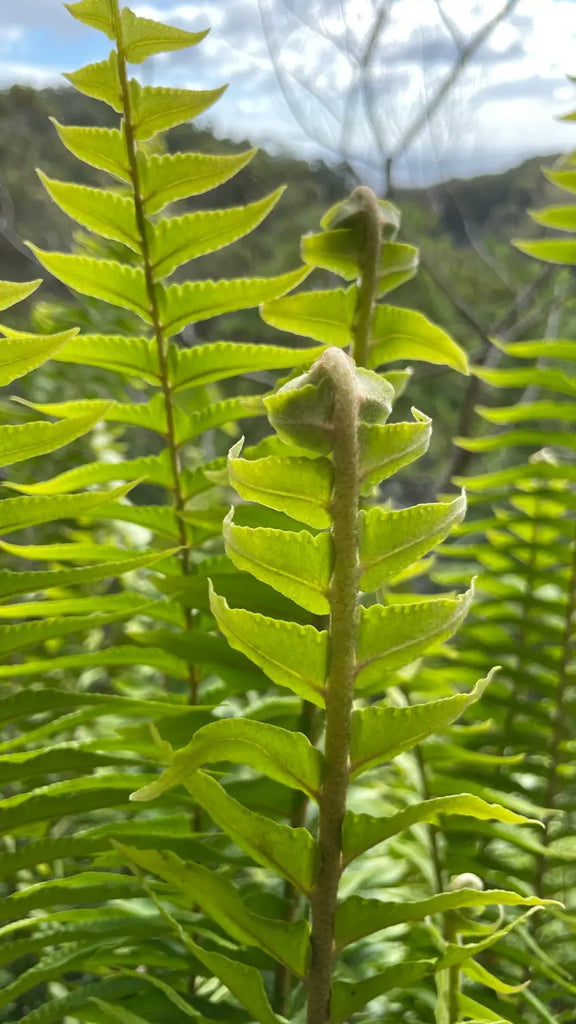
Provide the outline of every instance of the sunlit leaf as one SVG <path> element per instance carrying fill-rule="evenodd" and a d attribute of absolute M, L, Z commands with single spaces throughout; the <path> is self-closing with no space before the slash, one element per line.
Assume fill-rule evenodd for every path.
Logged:
<path fill-rule="evenodd" d="M 376 706 L 354 710 L 352 721 L 351 754 L 352 771 L 357 774 L 390 760 L 405 751 L 411 749 L 427 737 L 441 730 L 458 719 L 468 706 L 480 699 L 490 680 L 489 676 L 478 682 L 470 694 L 459 694 L 425 703 L 402 707 L 389 706 L 383 707 Z"/>
<path fill-rule="evenodd" d="M 302 733 L 291 733 L 278 727 L 249 719 L 223 719 L 199 729 L 187 746 L 176 752 L 172 764 L 157 781 L 134 794 L 132 800 L 146 800 L 155 798 L 166 790 L 185 781 L 189 774 L 208 763 L 230 761 L 247 765 L 292 788 L 300 789 L 312 798 L 316 797 L 321 784 L 323 768 L 323 757 Z"/>
<path fill-rule="evenodd" d="M 327 632 L 320 632 L 313 627 L 268 617 L 239 608 L 230 608 L 225 600 L 211 589 L 210 605 L 218 624 L 231 646 L 245 654 L 269 676 L 277 685 L 288 688 L 299 696 L 320 707 L 324 706 L 324 687 L 327 673 L 328 653 Z"/>
<path fill-rule="evenodd" d="M 158 875 L 166 881 L 173 884 L 190 898 L 191 905 L 198 904 L 233 938 L 240 943 L 259 947 L 299 975 L 304 975 L 307 966 L 309 925 L 302 921 L 291 924 L 259 916 L 249 911 L 232 884 L 222 876 L 199 865 L 187 864 L 169 851 L 155 852 L 116 844 L 131 862 Z"/>
<path fill-rule="evenodd" d="M 223 522 L 223 534 L 228 555 L 238 568 L 248 572 L 316 615 L 329 613 L 328 591 L 332 566 L 332 552 L 329 535 L 323 533 L 315 536 L 304 530 L 298 532 L 265 528 L 254 528 L 235 525 L 233 519 L 233 509 Z"/>
<path fill-rule="evenodd" d="M 315 881 L 317 846 L 309 832 L 303 828 L 292 828 L 249 810 L 229 795 L 223 787 L 205 772 L 196 771 L 186 779 L 185 786 L 193 797 L 232 840 L 258 863 L 279 873 L 293 885 L 303 892 L 309 894 Z"/>
<path fill-rule="evenodd" d="M 318 529 L 330 527 L 329 508 L 333 485 L 333 471 L 331 462 L 326 458 L 311 459 L 283 456 L 272 456 L 262 459 L 248 459 L 239 457 L 243 445 L 239 442 L 229 451 L 228 464 L 228 475 L 230 483 L 245 500 L 259 502 L 269 507 L 283 512 L 297 520 Z"/>

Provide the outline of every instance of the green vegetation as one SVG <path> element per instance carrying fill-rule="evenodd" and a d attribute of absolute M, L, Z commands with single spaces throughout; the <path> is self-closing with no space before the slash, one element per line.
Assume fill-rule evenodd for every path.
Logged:
<path fill-rule="evenodd" d="M 79 0 L 69 12 L 111 39 L 111 57 L 68 76 L 76 91 L 40 95 L 13 89 L 10 101 L 17 135 L 39 118 L 31 154 L 43 165 L 38 182 L 3 162 L 16 216 L 3 241 L 22 231 L 48 280 L 30 331 L 21 312 L 40 281 L 26 282 L 24 261 L 0 285 L 2 348 L 0 385 L 17 383 L 19 403 L 3 400 L 0 439 L 6 494 L 0 503 L 0 588 L 2 844 L 0 851 L 0 1021 L 28 1024 L 282 1023 L 533 1024 L 574 1019 L 574 629 L 576 620 L 574 385 L 569 278 L 540 266 L 576 263 L 573 206 L 556 204 L 532 215 L 537 228 L 510 258 L 503 232 L 518 221 L 512 177 L 482 181 L 474 219 L 492 233 L 478 248 L 462 248 L 462 221 L 453 215 L 463 184 L 435 194 L 434 216 L 419 197 L 407 197 L 402 235 L 398 208 L 362 186 L 351 191 L 344 172 L 256 155 L 185 126 L 221 93 L 141 86 L 129 68 L 155 54 L 202 43 L 202 37 L 137 17 L 115 0 Z M 466 435 L 481 385 L 490 399 L 478 409 L 485 425 L 475 436 L 460 437 L 457 460 L 447 445 L 457 420 Z M 573 194 L 576 172 L 570 159 L 547 177 Z M 59 151 L 44 129 L 44 102 L 58 115 Z M 433 413 L 440 445 L 428 458 Z M 455 468 L 455 484 L 464 490 L 440 495 Z M 413 237 L 425 240 L 422 271 Z M 69 217 L 81 227 L 68 245 Z M 466 454 L 483 461 L 468 475 Z M 297 186 L 283 195 L 283 171 Z M 467 353 L 482 361 L 470 377 Z M 487 332 L 500 321 L 497 349 Z M 569 237 L 539 238 L 551 227 Z M 484 320 L 471 309 L 485 297 Z"/>

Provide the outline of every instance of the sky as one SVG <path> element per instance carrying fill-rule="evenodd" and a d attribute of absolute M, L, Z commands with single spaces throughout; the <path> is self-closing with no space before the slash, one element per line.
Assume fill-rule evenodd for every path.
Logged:
<path fill-rule="evenodd" d="M 155 0 L 134 2 L 130 6 L 138 14 L 194 30 L 211 26 L 210 36 L 195 48 L 153 58 L 135 71 L 145 83 L 209 89 L 228 81 L 230 87 L 218 104 L 198 121 L 212 126 L 218 135 L 249 140 L 274 152 L 289 152 L 307 159 L 346 160 L 371 184 L 379 185 L 384 159 L 395 155 L 394 177 L 397 184 L 417 186 L 450 177 L 497 172 L 531 155 L 543 155 L 576 149 L 576 125 L 560 121 L 557 117 L 576 108 L 576 84 L 566 77 L 576 73 L 576 0 L 507 0 L 512 10 L 476 52 L 455 87 L 406 148 L 406 137 L 454 65 L 459 51 L 506 0 L 388 0 L 388 15 L 370 53 L 367 77 L 358 73 L 380 0 L 200 0 L 196 3 Z M 18 82 L 38 87 L 65 83 L 59 73 L 105 57 L 111 45 L 103 35 L 75 21 L 59 0 L 0 0 L 0 89 Z"/>

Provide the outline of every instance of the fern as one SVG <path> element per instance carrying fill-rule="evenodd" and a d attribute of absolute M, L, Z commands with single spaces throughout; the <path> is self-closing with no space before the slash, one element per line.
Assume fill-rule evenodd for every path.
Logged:
<path fill-rule="evenodd" d="M 392 668 L 408 663 L 440 634 L 446 636 L 456 628 L 458 602 L 441 598 L 411 608 L 358 605 L 363 556 L 368 562 L 379 549 L 377 536 L 372 547 L 363 528 L 381 519 L 380 509 L 359 510 L 365 478 L 374 474 L 368 459 L 378 444 L 388 454 L 394 435 L 385 424 L 394 392 L 384 379 L 369 371 L 355 370 L 348 356 L 329 348 L 309 372 L 265 400 L 271 420 L 288 446 L 298 445 L 298 454 L 275 455 L 283 510 L 298 521 L 298 529 L 236 526 L 231 517 L 224 537 L 231 561 L 316 616 L 329 613 L 327 629 L 285 620 L 231 605 L 213 589 L 211 608 L 231 645 L 246 655 L 278 684 L 326 711 L 323 754 L 302 733 L 252 717 L 227 719 L 199 729 L 188 745 L 171 755 L 171 765 L 160 779 L 137 792 L 135 799 L 150 800 L 182 784 L 228 836 L 257 862 L 278 874 L 311 905 L 311 937 L 304 919 L 280 923 L 254 913 L 241 897 L 245 883 L 240 875 L 240 889 L 177 857 L 122 847 L 131 862 L 178 887 L 227 933 L 229 942 L 258 947 L 297 978 L 285 1012 L 292 1018 L 306 993 L 308 1021 L 343 1020 L 372 1000 L 410 980 L 432 975 L 442 964 L 429 946 L 427 958 L 403 963 L 358 982 L 333 981 L 334 948 L 346 964 L 348 946 L 388 927 L 424 920 L 429 914 L 494 903 L 532 904 L 539 898 L 463 889 L 418 901 L 381 900 L 355 894 L 358 883 L 348 883 L 349 896 L 337 901 L 342 865 L 416 821 L 453 812 L 519 821 L 526 819 L 469 797 L 451 798 L 434 808 L 419 803 L 395 819 L 345 811 L 350 782 L 411 748 L 428 735 L 443 729 L 483 694 L 485 681 L 468 693 L 402 709 L 361 700 L 368 683 L 376 693 L 384 687 L 380 658 Z M 303 794 L 317 806 L 318 839 L 307 828 L 282 825 L 237 799 L 205 768 L 223 762 L 244 764 Z M 256 1020 L 275 1020 L 254 967 L 242 970 L 222 953 L 208 955 L 174 923 L 184 943 L 201 965 L 200 974 L 213 971 Z M 258 501 L 273 510 L 279 506 L 278 485 L 259 460 L 241 460 L 238 445 L 230 455 L 231 475 L 237 479 L 237 464 L 242 462 L 242 493 L 258 488 Z M 324 491 L 327 474 L 333 479 L 325 510 L 330 531 L 314 532 L 318 513 L 301 501 L 303 467 L 307 462 L 305 475 L 317 478 L 316 494 Z M 399 513 L 387 536 L 390 553 L 405 559 L 406 524 Z M 439 517 L 435 509 L 421 508 L 421 544 L 433 545 Z M 359 961 L 377 967 L 379 957 L 368 947 L 355 953 Z M 454 512 L 443 508 L 445 532 Z M 469 951 L 460 947 L 459 962 L 465 961 Z M 378 883 L 375 871 L 367 892 Z M 404 633 L 405 644 L 393 644 Z"/>
<path fill-rule="evenodd" d="M 542 339 L 498 344 L 508 363 L 503 368 L 475 371 L 484 382 L 513 395 L 514 404 L 477 407 L 483 422 L 501 429 L 457 440 L 461 447 L 478 454 L 498 452 L 502 467 L 454 481 L 466 487 L 477 517 L 459 529 L 459 542 L 445 547 L 440 579 L 452 586 L 479 565 L 478 596 L 471 618 L 459 635 L 457 672 L 447 669 L 461 681 L 463 669 L 472 677 L 497 660 L 503 667 L 483 703 L 488 725 L 465 738 L 474 771 L 469 784 L 480 795 L 508 793 L 544 820 L 544 830 L 525 843 L 509 829 L 487 835 L 476 847 L 468 846 L 468 861 L 482 877 L 509 878 L 513 874 L 522 890 L 560 899 L 567 911 L 533 919 L 499 948 L 499 962 L 506 967 L 511 985 L 533 975 L 533 986 L 515 998 L 524 1021 L 548 1021 L 551 1007 L 559 1021 L 573 1016 L 574 924 L 572 850 L 576 804 L 572 766 L 574 661 L 573 640 L 576 621 L 576 567 L 574 438 L 570 427 L 576 415 L 573 340 Z M 572 241 L 546 240 L 516 242 L 520 249 L 537 258 L 568 265 L 576 263 Z M 535 222 L 570 232 L 574 228 L 572 206 L 555 206 L 531 213 Z M 506 752 L 494 779 L 482 774 L 480 756 L 495 757 Z M 461 836 L 447 831 L 448 864 L 461 857 Z M 569 188 L 573 171 L 563 168 L 546 173 L 552 183 Z M 428 775 L 434 793 L 445 784 L 447 764 L 441 764 L 441 776 Z"/>
<path fill-rule="evenodd" d="M 114 376 L 114 399 L 59 396 L 60 401 L 27 403 L 27 408 L 54 419 L 0 428 L 0 448 L 6 460 L 43 455 L 86 435 L 97 422 L 123 439 L 120 459 L 113 463 L 97 459 L 46 479 L 18 477 L 0 506 L 1 548 L 17 569 L 0 573 L 0 651 L 4 654 L 0 774 L 8 793 L 0 802 L 6 843 L 0 855 L 3 962 L 10 974 L 0 1004 L 11 1019 L 32 1024 L 61 1020 L 151 1022 L 169 1019 L 338 1022 L 360 1013 L 426 1016 L 434 1004 L 438 1024 L 485 1018 L 488 1012 L 462 984 L 461 971 L 480 984 L 494 981 L 476 959 L 524 918 L 504 924 L 492 914 L 478 926 L 484 939 L 461 943 L 474 929 L 467 912 L 496 906 L 537 907 L 550 902 L 538 893 L 479 888 L 439 877 L 432 891 L 413 870 L 412 832 L 449 817 L 506 826 L 530 823 L 533 816 L 477 793 L 419 794 L 405 766 L 421 742 L 432 756 L 449 726 L 483 695 L 489 676 L 459 693 L 442 686 L 411 705 L 389 685 L 421 655 L 452 635 L 467 613 L 472 592 L 420 600 L 380 600 L 382 588 L 423 570 L 424 559 L 464 516 L 464 498 L 402 510 L 374 504 L 375 488 L 427 450 L 430 418 L 414 409 L 411 422 L 386 422 L 409 371 L 374 372 L 389 360 L 423 359 L 466 371 L 465 355 L 446 333 L 416 312 L 377 302 L 416 272 L 417 250 L 395 241 L 399 213 L 363 187 L 327 213 L 321 233 L 303 239 L 304 267 L 274 278 L 183 279 L 180 268 L 252 231 L 280 198 L 280 191 L 245 207 L 171 215 L 170 205 L 213 189 L 243 168 L 253 153 L 229 157 L 163 152 L 162 133 L 211 107 L 223 90 L 196 91 L 143 86 L 128 75 L 128 65 L 172 49 L 200 44 L 205 33 L 183 32 L 120 9 L 117 0 L 80 0 L 69 11 L 114 41 L 110 57 L 67 76 L 76 88 L 120 114 L 118 128 L 56 127 L 65 146 L 93 169 L 114 178 L 108 189 L 42 178 L 52 199 L 86 231 L 80 252 L 50 253 L 31 246 L 40 263 L 72 290 L 122 311 L 118 328 L 34 337 L 4 326 L 4 383 L 50 356 L 67 365 L 92 367 Z M 266 322 L 321 344 L 304 348 L 223 341 L 182 349 L 176 336 L 191 323 L 260 305 Z M 278 433 L 256 444 L 235 443 L 226 460 L 206 441 L 217 427 L 239 436 L 237 422 L 266 412 Z M 222 382 L 245 373 L 305 370 L 272 393 L 227 391 Z M 340 290 L 291 292 L 315 268 L 329 269 L 353 284 Z M 231 485 L 246 502 L 228 512 L 220 487 Z M 29 286 L 4 286 L 6 305 L 30 292 Z M 382 767 L 390 761 L 390 800 L 382 799 Z M 17 533 L 56 522 L 47 532 Z M 152 444 L 138 445 L 142 427 Z"/>

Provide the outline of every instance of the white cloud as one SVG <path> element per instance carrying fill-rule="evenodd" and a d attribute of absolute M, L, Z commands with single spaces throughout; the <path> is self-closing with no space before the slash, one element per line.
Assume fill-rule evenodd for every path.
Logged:
<path fill-rule="evenodd" d="M 15 83 L 23 84 L 38 89 L 65 84 L 60 71 L 56 69 L 47 67 L 41 68 L 36 65 L 3 61 L 0 65 L 0 88 L 8 88 Z"/>
<path fill-rule="evenodd" d="M 355 69 L 345 53 L 357 54 L 374 16 L 375 0 L 260 0 L 271 15 L 272 36 L 283 49 L 288 82 L 299 78 L 294 95 L 310 122 L 312 139 L 307 138 L 288 110 L 278 88 L 261 30 L 258 0 L 199 0 L 198 4 L 175 0 L 147 0 L 132 5 L 137 14 L 194 30 L 211 26 L 210 36 L 194 50 L 165 55 L 146 65 L 145 81 L 205 89 L 229 80 L 229 92 L 200 122 L 214 124 L 219 133 L 279 147 L 294 146 L 300 156 L 332 158 L 321 143 L 340 145 L 340 118 Z M 576 106 L 576 90 L 564 84 L 564 74 L 576 71 L 576 37 L 575 0 L 522 0 L 512 17 L 500 25 L 467 69 L 458 86 L 403 163 L 402 175 L 453 173 L 454 168 L 495 169 L 527 154 L 570 148 L 570 128 L 555 121 L 554 115 Z M 373 87 L 377 97 L 376 114 L 382 121 L 386 147 L 402 136 L 416 110 L 432 95 L 452 62 L 456 46 L 439 18 L 437 0 L 396 0 L 374 55 Z M 0 64 L 0 88 L 18 81 L 39 87 L 61 83 L 58 69 L 98 59 L 107 51 L 108 41 L 69 16 L 60 0 L 0 0 L 10 11 L 0 39 L 0 52 L 9 59 Z M 503 0 L 442 0 L 442 8 L 465 39 L 501 8 Z M 374 159 L 375 147 L 358 101 L 350 128 L 350 143 L 357 146 L 361 164 Z M 343 45 L 340 50 L 331 44 L 335 38 Z M 349 29 L 344 31 L 342 11 Z M 316 104 L 315 89 L 322 99 Z"/>

